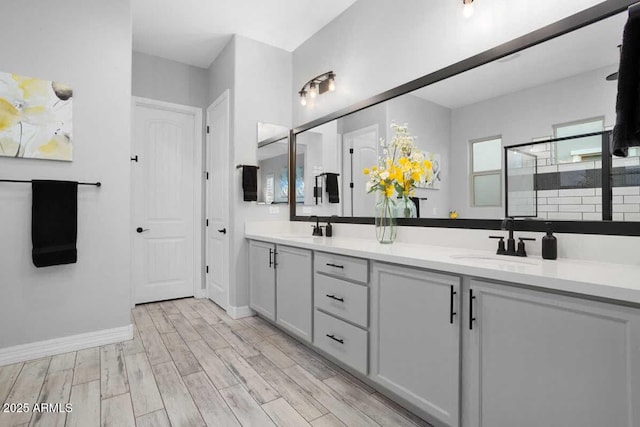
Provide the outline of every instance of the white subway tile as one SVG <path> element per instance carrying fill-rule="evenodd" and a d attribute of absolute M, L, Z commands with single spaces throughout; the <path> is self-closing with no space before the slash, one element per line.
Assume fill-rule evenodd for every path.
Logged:
<path fill-rule="evenodd" d="M 602 220 L 602 213 L 583 213 L 583 220 L 588 221 L 595 221 Z"/>
<path fill-rule="evenodd" d="M 543 151 L 536 153 L 536 156 L 540 159 L 544 159 L 551 158 L 551 153 L 548 151 Z"/>
<path fill-rule="evenodd" d="M 595 188 L 579 188 L 577 189 L 560 189 L 558 192 L 559 197 L 572 196 L 595 196 Z"/>
<path fill-rule="evenodd" d="M 602 205 L 595 205 L 595 211 L 598 212 L 602 212 Z"/>
<path fill-rule="evenodd" d="M 558 171 L 561 172 L 570 171 L 595 169 L 595 161 L 589 161 L 587 162 L 583 162 L 567 163 L 558 165 Z"/>
<path fill-rule="evenodd" d="M 540 212 L 539 210 L 537 218 L 540 219 L 544 219 L 544 220 L 548 219 L 547 214 L 547 212 Z"/>
<path fill-rule="evenodd" d="M 543 197 L 538 197 L 537 200 L 538 205 L 546 205 L 547 203 L 547 198 Z"/>
<path fill-rule="evenodd" d="M 582 200 L 581 201 L 581 197 L 558 197 L 556 198 L 548 198 L 548 204 L 581 204 Z"/>
<path fill-rule="evenodd" d="M 538 211 L 541 212 L 557 212 L 558 210 L 558 205 L 539 205 L 538 207 Z"/>
<path fill-rule="evenodd" d="M 613 187 L 612 189 L 612 193 L 614 196 L 617 195 L 640 195 L 640 187 L 636 186 L 632 187 Z"/>
<path fill-rule="evenodd" d="M 624 220 L 627 221 L 640 221 L 640 213 L 625 213 L 624 216 Z"/>
<path fill-rule="evenodd" d="M 602 194 L 602 188 L 595 188 L 595 195 L 597 196 L 601 196 Z"/>
<path fill-rule="evenodd" d="M 613 213 L 634 212 L 640 212 L 640 204 L 613 204 Z"/>
<path fill-rule="evenodd" d="M 602 200 L 601 196 L 594 196 L 592 197 L 582 197 L 582 204 L 601 204 L 602 202 Z"/>
<path fill-rule="evenodd" d="M 576 212 L 549 212 L 548 215 L 548 219 L 551 220 L 582 220 L 582 213 Z"/>
<path fill-rule="evenodd" d="M 538 197 L 558 197 L 558 190 L 541 190 L 537 192 Z"/>
<path fill-rule="evenodd" d="M 578 204 L 576 205 L 559 205 L 559 211 L 562 212 L 595 212 L 595 205 L 582 204 Z"/>
<path fill-rule="evenodd" d="M 632 204 L 637 203 L 635 204 L 640 204 L 640 196 L 624 196 L 624 204 Z"/>
<path fill-rule="evenodd" d="M 640 165 L 640 158 L 636 157 L 623 158 L 615 157 L 614 157 L 612 162 L 613 166 L 614 167 L 635 166 L 636 166 Z"/>
<path fill-rule="evenodd" d="M 622 213 L 613 213 L 612 218 L 613 221 L 624 221 L 624 214 Z"/>
<path fill-rule="evenodd" d="M 543 159 L 537 159 L 537 164 L 538 168 L 543 166 L 547 166 L 549 165 L 549 161 L 550 159 L 545 158 Z"/>
<path fill-rule="evenodd" d="M 612 196 L 612 203 L 615 204 L 624 204 L 624 197 L 622 196 Z"/>
<path fill-rule="evenodd" d="M 550 166 L 542 166 L 538 167 L 538 171 L 537 169 L 538 174 L 553 173 L 558 172 L 558 167 L 557 165 L 554 165 Z"/>

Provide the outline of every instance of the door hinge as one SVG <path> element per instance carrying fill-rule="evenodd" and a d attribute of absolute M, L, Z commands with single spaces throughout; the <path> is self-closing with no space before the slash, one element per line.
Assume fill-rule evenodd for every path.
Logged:
<path fill-rule="evenodd" d="M 206 133 L 209 134 L 210 132 L 210 127 L 208 124 L 206 128 Z"/>
<path fill-rule="evenodd" d="M 206 176 L 206 180 L 209 180 L 209 172 L 205 172 Z"/>
<path fill-rule="evenodd" d="M 354 154 L 354 149 L 352 148 L 350 148 L 349 151 L 350 154 Z"/>
<path fill-rule="evenodd" d="M 206 224 L 207 228 L 209 225 L 209 221 L 210 220 L 206 219 Z"/>
<path fill-rule="evenodd" d="M 209 266 L 206 266 L 206 272 L 208 275 L 209 271 Z"/>
<path fill-rule="evenodd" d="M 349 184 L 350 188 L 354 188 L 354 183 L 352 182 Z"/>

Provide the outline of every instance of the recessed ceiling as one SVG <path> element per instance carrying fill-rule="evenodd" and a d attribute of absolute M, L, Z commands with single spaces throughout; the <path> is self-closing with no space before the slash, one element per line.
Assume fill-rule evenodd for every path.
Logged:
<path fill-rule="evenodd" d="M 134 0 L 132 4 L 133 20 L 133 50 L 204 68 L 210 65 L 235 33 L 291 52 L 354 3 L 357 0 L 325 0 L 321 2 L 308 0 L 143 0 Z"/>

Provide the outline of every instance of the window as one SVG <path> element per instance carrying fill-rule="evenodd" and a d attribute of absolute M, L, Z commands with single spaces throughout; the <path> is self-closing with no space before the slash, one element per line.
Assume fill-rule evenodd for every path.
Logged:
<path fill-rule="evenodd" d="M 602 139 L 600 135 L 593 136 L 573 139 L 564 141 L 559 141 L 555 143 L 555 159 L 553 159 L 552 164 L 559 164 L 601 160 L 602 143 Z M 604 131 L 604 118 L 597 118 L 556 125 L 554 125 L 554 134 L 555 138 L 560 138 L 591 133 Z"/>
<path fill-rule="evenodd" d="M 475 207 L 480 207 L 501 206 L 502 168 L 502 141 L 500 136 L 486 139 L 471 141 L 471 179 L 472 197 L 471 204 Z"/>

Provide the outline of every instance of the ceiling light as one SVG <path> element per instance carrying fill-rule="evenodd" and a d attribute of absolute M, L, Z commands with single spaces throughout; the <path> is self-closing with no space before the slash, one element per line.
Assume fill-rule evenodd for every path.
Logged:
<path fill-rule="evenodd" d="M 462 0 L 463 2 L 463 9 L 462 13 L 465 18 L 469 18 L 474 14 L 474 10 L 473 1 L 475 0 Z"/>
<path fill-rule="evenodd" d="M 307 93 L 310 98 L 316 98 L 317 96 L 329 91 L 333 92 L 336 88 L 335 83 L 335 75 L 332 71 L 328 71 L 311 79 L 303 85 L 302 89 L 298 92 L 300 96 L 300 102 L 302 106 L 307 106 Z"/>

